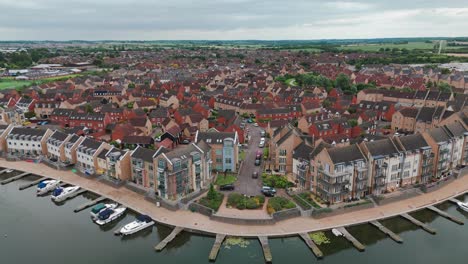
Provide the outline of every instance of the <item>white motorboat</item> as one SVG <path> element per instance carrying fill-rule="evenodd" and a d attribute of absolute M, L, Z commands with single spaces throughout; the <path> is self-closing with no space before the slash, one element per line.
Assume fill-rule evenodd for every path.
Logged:
<path fill-rule="evenodd" d="M 333 227 L 332 232 L 336 237 L 344 236 L 343 235 L 339 230 L 338 230 L 334 228 Z"/>
<path fill-rule="evenodd" d="M 110 204 L 98 203 L 92 208 L 90 213 L 93 220 L 96 220 L 98 217 L 99 213 L 105 210 L 106 209 L 113 209 L 117 208 L 118 204 L 114 203 Z"/>
<path fill-rule="evenodd" d="M 130 235 L 149 227 L 150 227 L 156 223 L 149 216 L 145 215 L 141 215 L 136 218 L 136 220 L 126 225 L 120 229 L 120 234 L 125 235 Z"/>
<path fill-rule="evenodd" d="M 457 202 L 457 204 L 459 207 L 461 209 L 466 212 L 468 212 L 468 203 L 466 203 L 459 201 L 461 202 Z"/>
<path fill-rule="evenodd" d="M 58 180 L 44 180 L 39 183 L 37 187 L 37 195 L 43 195 L 55 189 L 60 185 L 60 181 Z"/>
<path fill-rule="evenodd" d="M 127 208 L 123 207 L 117 207 L 119 208 L 111 209 L 109 208 L 104 210 L 101 212 L 99 214 L 96 221 L 95 220 L 96 224 L 97 224 L 101 226 L 111 222 L 117 219 L 124 214 Z"/>
<path fill-rule="evenodd" d="M 79 191 L 80 187 L 78 186 L 73 186 L 69 187 L 61 188 L 63 187 L 57 187 L 53 192 L 51 198 L 54 202 L 60 202 L 64 201 Z"/>
<path fill-rule="evenodd" d="M 4 172 L 6 173 L 10 173 L 14 171 L 13 169 L 8 169 Z"/>

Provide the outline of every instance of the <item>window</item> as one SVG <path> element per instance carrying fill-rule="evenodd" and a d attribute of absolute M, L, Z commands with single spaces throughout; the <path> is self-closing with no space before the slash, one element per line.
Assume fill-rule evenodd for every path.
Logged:
<path fill-rule="evenodd" d="M 226 158 L 225 161 L 226 164 L 231 164 L 232 162 L 231 158 Z"/>
<path fill-rule="evenodd" d="M 397 171 L 398 169 L 398 165 L 392 165 L 392 171 Z"/>
<path fill-rule="evenodd" d="M 341 165 L 339 165 L 335 167 L 335 171 L 336 173 L 340 173 L 343 172 L 343 166 Z"/>
<path fill-rule="evenodd" d="M 286 156 L 286 150 L 282 149 L 279 150 L 279 155 L 282 156 Z"/>
<path fill-rule="evenodd" d="M 411 163 L 410 162 L 406 162 L 404 165 L 404 169 L 407 169 L 411 167 Z"/>
<path fill-rule="evenodd" d="M 403 178 L 406 178 L 410 176 L 410 171 L 404 171 Z"/>

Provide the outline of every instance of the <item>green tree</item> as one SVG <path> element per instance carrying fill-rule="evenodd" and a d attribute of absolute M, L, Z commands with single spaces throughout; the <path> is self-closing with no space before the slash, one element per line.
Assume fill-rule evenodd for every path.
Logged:
<path fill-rule="evenodd" d="M 338 89 L 339 88 L 344 91 L 350 91 L 351 89 L 351 82 L 350 78 L 346 75 L 342 73 L 340 73 L 335 80 L 335 85 Z"/>
<path fill-rule="evenodd" d="M 438 89 L 442 92 L 452 92 L 452 86 L 451 86 L 448 84 L 444 82 L 440 82 L 437 87 L 438 87 Z"/>
<path fill-rule="evenodd" d="M 210 184 L 210 187 L 208 192 L 207 197 L 209 200 L 213 200 L 217 198 L 217 192 L 216 192 L 214 187 L 213 184 Z"/>
<path fill-rule="evenodd" d="M 358 125 L 358 121 L 355 119 L 349 119 L 348 121 L 348 125 L 350 125 L 352 127 L 356 127 Z"/>
<path fill-rule="evenodd" d="M 89 104 L 86 104 L 85 107 L 85 111 L 88 113 L 94 113 L 93 107 Z"/>
<path fill-rule="evenodd" d="M 322 106 L 325 108 L 326 108 L 330 107 L 332 103 L 327 99 L 326 99 L 322 102 Z"/>

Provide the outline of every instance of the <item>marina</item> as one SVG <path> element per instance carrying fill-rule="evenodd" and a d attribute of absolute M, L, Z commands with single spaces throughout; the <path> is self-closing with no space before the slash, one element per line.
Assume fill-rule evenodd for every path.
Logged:
<path fill-rule="evenodd" d="M 259 242 L 255 243 L 255 240 L 246 240 L 252 242 L 245 248 L 238 248 L 234 246 L 230 249 L 225 249 L 222 244 L 227 243 L 225 238 L 220 242 L 221 236 L 217 239 L 209 237 L 194 235 L 176 230 L 171 232 L 167 227 L 158 225 L 151 230 L 144 231 L 129 240 L 124 238 L 121 242 L 104 230 L 102 236 L 98 234 L 97 239 L 107 238 L 110 244 L 123 243 L 121 247 L 144 247 L 129 255 L 133 256 L 137 253 L 142 254 L 147 260 L 154 258 L 160 260 L 167 258 L 165 263 L 176 263 L 185 259 L 191 259 L 197 263 L 206 263 L 206 254 L 212 252 L 215 244 L 218 252 L 215 257 L 216 263 L 235 263 L 243 259 L 241 256 L 247 255 L 245 261 L 249 263 L 261 263 L 267 261 L 263 248 Z M 407 242 L 404 246 L 396 248 L 387 243 L 390 239 L 379 238 L 378 243 L 373 245 L 366 244 L 366 253 L 355 253 L 345 244 L 339 242 L 340 237 L 334 238 L 329 236 L 331 240 L 329 247 L 335 247 L 335 251 L 329 252 L 326 245 L 319 245 L 318 248 L 323 250 L 324 258 L 324 263 L 338 263 L 338 260 L 350 259 L 358 261 L 362 256 L 367 259 L 372 259 L 379 252 L 378 248 L 403 251 L 408 248 L 409 250 L 419 238 L 409 237 L 407 231 L 421 236 L 425 233 L 413 228 L 411 223 L 395 218 L 388 224 L 390 220 L 381 221 L 383 225 L 397 233 L 404 229 L 403 234 L 406 238 Z M 100 197 L 89 193 L 87 197 L 79 196 L 63 205 L 67 208 L 59 209 L 53 204 L 48 203 L 42 198 L 35 198 L 31 200 L 31 196 L 26 192 L 34 193 L 33 189 L 27 189 L 22 192 L 17 191 L 19 186 L 25 183 L 29 180 L 33 181 L 35 179 L 26 177 L 11 185 L 8 185 L 7 189 L 2 188 L 1 197 L 5 202 L 5 195 L 8 195 L 6 201 L 10 195 L 16 198 L 15 204 L 22 200 L 26 203 L 34 202 L 31 206 L 42 208 L 40 207 L 46 206 L 51 209 L 47 210 L 47 215 L 59 214 L 66 222 L 77 222 L 80 218 L 84 221 L 78 227 L 95 230 L 89 221 L 88 211 L 84 210 L 71 215 L 69 209 L 76 208 L 81 205 L 93 202 Z M 305 242 L 301 238 L 297 237 L 283 238 L 261 238 L 267 241 L 267 252 L 270 252 L 270 260 L 276 263 L 287 263 L 294 252 L 301 252 L 301 257 L 298 258 L 297 263 L 307 263 L 314 262 L 315 256 Z M 437 213 L 427 210 L 422 214 L 424 218 L 432 222 L 436 220 L 435 227 L 442 225 L 446 228 L 455 228 L 459 226 L 447 221 Z M 152 243 L 148 241 L 159 237 L 165 244 L 164 249 L 168 249 L 166 255 L 155 255 L 151 258 L 151 251 L 149 247 Z M 442 207 L 441 211 L 446 211 L 446 206 L 450 209 L 447 213 L 458 217 L 467 218 L 468 214 L 464 215 L 458 210 L 456 205 L 450 205 L 450 203 L 445 203 Z M 129 223 L 134 219 L 136 214 L 132 212 L 114 224 L 114 226 L 120 223 Z M 437 240 L 439 236 L 447 236 L 449 232 L 444 231 L 441 229 L 437 236 L 431 236 L 430 239 L 422 239 L 428 243 Z M 358 226 L 345 230 L 357 239 L 361 239 L 356 236 L 355 230 L 362 229 Z M 5 233 L 8 233 L 8 238 L 2 242 L 9 241 L 14 238 L 12 231 L 1 230 Z M 184 253 L 180 253 L 180 250 L 173 251 L 173 247 L 185 248 Z M 115 263 L 126 263 L 121 260 L 115 259 Z M 97 247 L 101 247 L 105 248 L 104 244 L 100 243 Z M 0 218 L 2 222 L 10 218 L 9 217 L 5 218 Z M 37 211 L 38 217 L 44 217 Z M 67 247 L 67 243 L 63 243 L 62 247 Z M 436 263 L 429 260 L 425 263 Z M 210 244 L 214 246 L 210 252 Z M 463 233 L 461 225 L 461 233 L 467 235 L 467 233 Z M 151 234 L 157 231 L 157 235 Z M 60 244 L 60 238 L 56 239 Z M 53 259 L 48 263 L 54 263 Z M 83 248 L 84 244 L 78 246 Z M 198 252 L 194 255 L 194 250 Z M 129 256 L 123 258 L 127 260 Z M 392 263 L 383 261 L 382 263 Z M 378 234 L 377 230 L 373 233 Z M 422 217 L 417 215 L 418 219 Z M 81 232 L 76 229 L 75 232 Z M 72 261 L 69 263 L 78 263 Z M 310 251 L 310 255 L 306 254 Z M 64 224 L 63 227 L 68 226 Z"/>

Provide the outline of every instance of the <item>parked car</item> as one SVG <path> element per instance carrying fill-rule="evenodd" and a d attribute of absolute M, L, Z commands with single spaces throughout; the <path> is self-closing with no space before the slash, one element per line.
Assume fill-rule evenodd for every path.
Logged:
<path fill-rule="evenodd" d="M 221 185 L 220 188 L 221 191 L 231 191 L 235 189 L 235 188 L 233 184 L 228 184 L 224 185 Z"/>
<path fill-rule="evenodd" d="M 182 144 L 189 144 L 190 142 L 190 140 L 188 139 L 184 139 L 182 142 Z"/>
<path fill-rule="evenodd" d="M 267 197 L 274 197 L 275 195 L 275 193 L 271 191 L 266 191 L 262 193 Z"/>
<path fill-rule="evenodd" d="M 262 193 L 269 192 L 274 193 L 272 194 L 276 194 L 276 189 L 272 187 L 267 186 L 263 186 L 261 190 Z"/>
<path fill-rule="evenodd" d="M 263 129 L 262 131 L 261 129 L 260 134 L 262 138 L 265 137 L 266 133 Z"/>
<path fill-rule="evenodd" d="M 263 140 L 264 141 L 261 140 L 259 144 L 259 147 L 262 148 L 265 146 L 265 141 Z"/>
<path fill-rule="evenodd" d="M 255 162 L 255 166 L 260 166 L 261 162 L 261 159 L 256 159 Z"/>
<path fill-rule="evenodd" d="M 258 123 L 253 123 L 254 128 L 255 127 L 258 127 L 259 126 Z"/>
<path fill-rule="evenodd" d="M 252 173 L 252 178 L 257 179 L 258 177 L 258 172 L 256 171 Z"/>

